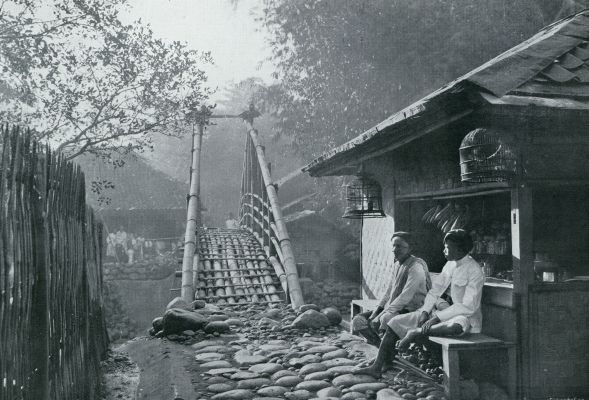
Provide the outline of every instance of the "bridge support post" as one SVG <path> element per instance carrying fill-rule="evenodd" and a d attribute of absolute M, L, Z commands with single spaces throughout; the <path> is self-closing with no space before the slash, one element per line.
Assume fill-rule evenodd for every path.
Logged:
<path fill-rule="evenodd" d="M 283 218 L 277 195 L 276 188 L 272 181 L 268 164 L 265 159 L 264 149 L 259 140 L 257 131 L 253 127 L 253 118 L 244 118 L 248 132 L 251 138 L 255 148 L 261 172 L 268 196 L 269 201 L 274 215 L 277 236 L 284 259 L 282 260 L 286 274 L 287 285 L 289 292 L 291 303 L 293 308 L 297 308 L 304 304 L 303 298 L 290 239 Z"/>
<path fill-rule="evenodd" d="M 193 141 L 191 171 L 187 210 L 187 217 L 184 246 L 182 269 L 181 298 L 190 304 L 194 299 L 194 282 L 193 278 L 195 273 L 193 270 L 197 236 L 196 238 L 197 227 L 200 222 L 200 161 L 202 138 L 205 124 L 210 113 L 208 109 L 203 105 L 199 113 L 195 114 L 198 129 L 196 133 L 193 130 Z"/>

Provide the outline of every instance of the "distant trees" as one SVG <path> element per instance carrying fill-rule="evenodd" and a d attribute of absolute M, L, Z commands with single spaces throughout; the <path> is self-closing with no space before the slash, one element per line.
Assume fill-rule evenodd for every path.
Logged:
<path fill-rule="evenodd" d="M 558 17 L 586 6 L 587 1 L 521 0 L 482 1 L 472 0 L 348 0 L 265 0 L 258 21 L 268 29 L 273 61 L 277 67 L 276 76 L 281 83 L 269 93 L 278 119 L 277 131 L 291 138 L 294 150 L 308 160 L 361 133 L 397 110 L 527 38 Z"/>
<path fill-rule="evenodd" d="M 119 13 L 126 0 L 5 0 L 0 5 L 0 120 L 30 126 L 40 140 L 46 140 L 70 158 L 86 153 L 109 157 L 114 153 L 140 151 L 152 145 L 150 133 L 177 135 L 185 125 L 185 119 L 190 110 L 200 106 L 210 93 L 205 86 L 206 77 L 200 66 L 211 61 L 209 53 L 191 50 L 179 42 L 168 43 L 156 37 L 149 26 L 138 21 L 132 24 L 123 24 Z"/>

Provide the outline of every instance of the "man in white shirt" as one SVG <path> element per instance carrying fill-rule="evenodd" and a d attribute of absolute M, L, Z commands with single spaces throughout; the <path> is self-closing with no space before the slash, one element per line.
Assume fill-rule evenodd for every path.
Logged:
<path fill-rule="evenodd" d="M 398 344 L 399 348 L 405 348 L 419 336 L 456 336 L 471 332 L 476 333 L 481 332 L 482 320 L 480 306 L 484 280 L 484 275 L 478 263 L 468 254 L 471 250 L 473 245 L 472 239 L 466 231 L 460 229 L 448 232 L 444 238 L 444 255 L 448 261 L 443 268 L 439 278 L 428 293 L 422 307 L 414 312 L 395 316 L 389 322 L 387 331 L 384 336 L 375 361 L 367 368 L 357 369 L 355 373 L 380 376 L 382 368 L 386 360 L 396 353 L 395 342 L 402 337 Z M 449 287 L 453 304 L 448 307 L 436 307 L 441 297 Z"/>
<path fill-rule="evenodd" d="M 432 286 L 427 265 L 422 259 L 411 255 L 411 235 L 406 232 L 394 232 L 391 239 L 394 261 L 392 268 L 391 281 L 386 293 L 382 298 L 377 308 L 373 312 L 369 311 L 355 316 L 352 322 L 352 329 L 354 333 L 363 335 L 371 345 L 379 346 L 381 341 L 379 334 L 386 331 L 388 322 L 396 315 L 417 310 L 422 306 L 427 292 Z"/>

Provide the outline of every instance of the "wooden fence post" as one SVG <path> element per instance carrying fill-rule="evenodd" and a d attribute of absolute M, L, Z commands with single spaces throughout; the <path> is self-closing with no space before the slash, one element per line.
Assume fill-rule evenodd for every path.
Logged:
<path fill-rule="evenodd" d="M 31 398 L 42 400 L 49 400 L 49 279 L 47 257 L 47 219 L 46 210 L 47 171 L 51 156 L 48 149 L 46 155 L 37 159 L 32 172 L 35 176 L 34 181 L 34 187 L 30 188 L 31 202 L 33 213 L 33 252 L 35 283 L 32 295 L 32 302 L 31 323 L 33 343 L 34 348 L 32 354 L 32 365 L 36 367 L 35 379 L 31 384 L 33 394 Z"/>

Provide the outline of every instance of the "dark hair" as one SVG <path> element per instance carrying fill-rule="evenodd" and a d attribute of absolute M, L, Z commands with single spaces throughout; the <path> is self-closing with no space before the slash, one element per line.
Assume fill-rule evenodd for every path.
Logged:
<path fill-rule="evenodd" d="M 462 229 L 456 229 L 448 231 L 444 238 L 444 243 L 449 241 L 456 244 L 460 250 L 467 254 L 472 250 L 473 246 L 473 241 L 469 233 Z"/>
<path fill-rule="evenodd" d="M 412 241 L 412 235 L 408 232 L 400 231 L 396 231 L 398 232 L 394 232 L 391 237 L 391 241 L 396 237 L 398 237 L 402 239 L 408 244 L 410 245 Z"/>

